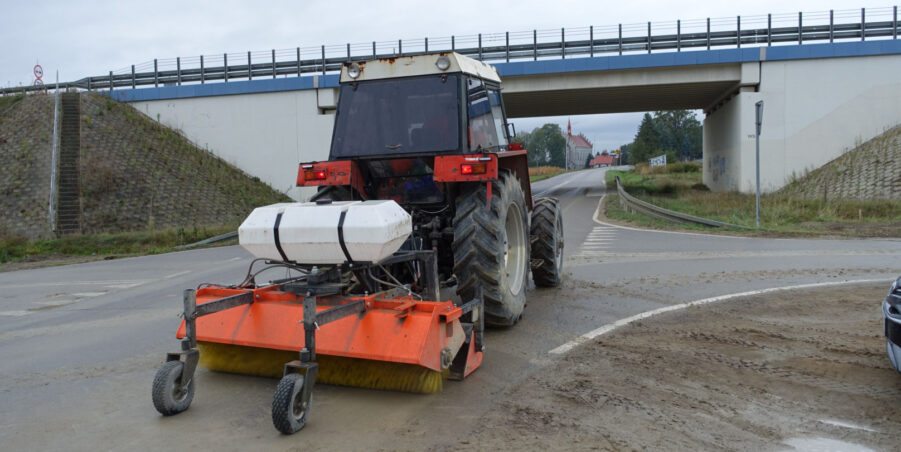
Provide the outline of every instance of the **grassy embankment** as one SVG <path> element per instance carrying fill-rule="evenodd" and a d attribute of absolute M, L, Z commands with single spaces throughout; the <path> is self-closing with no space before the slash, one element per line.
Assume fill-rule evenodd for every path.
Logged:
<path fill-rule="evenodd" d="M 668 228 L 707 229 L 702 226 L 677 226 L 639 214 L 625 212 L 619 203 L 614 176 L 618 175 L 628 193 L 660 207 L 701 217 L 753 228 L 755 224 L 755 195 L 734 192 L 713 193 L 703 184 L 699 165 L 690 163 L 679 163 L 653 168 L 639 164 L 634 171 L 607 171 L 608 192 L 615 193 L 607 197 L 605 205 L 608 218 L 656 228 Z M 814 235 L 829 234 L 849 236 L 868 236 L 891 237 L 901 236 L 901 200 L 816 199 L 804 198 L 788 193 L 779 192 L 761 196 L 761 233 L 786 235 Z M 730 232 L 758 233 L 754 230 L 734 229 Z"/>

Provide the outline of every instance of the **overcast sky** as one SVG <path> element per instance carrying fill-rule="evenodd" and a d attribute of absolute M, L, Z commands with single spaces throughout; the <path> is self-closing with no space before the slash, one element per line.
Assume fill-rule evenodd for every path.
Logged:
<path fill-rule="evenodd" d="M 168 58 L 323 45 L 411 39 L 522 31 L 654 22 L 787 13 L 858 9 L 863 6 L 885 7 L 890 4 L 869 5 L 829 0 L 731 2 L 703 0 L 609 2 L 596 0 L 552 1 L 517 0 L 383 1 L 334 0 L 280 1 L 178 1 L 158 0 L 153 2 L 45 0 L 34 2 L 0 0 L 3 22 L 0 32 L 0 86 L 19 86 L 33 83 L 32 67 L 38 62 L 43 66 L 45 83 L 51 83 L 58 69 L 61 82 L 100 74 L 157 59 Z M 596 150 L 612 149 L 632 140 L 642 113 L 571 116 L 574 133 L 583 133 L 595 143 Z M 529 130 L 551 120 L 565 129 L 568 117 L 516 120 L 517 130 Z"/>

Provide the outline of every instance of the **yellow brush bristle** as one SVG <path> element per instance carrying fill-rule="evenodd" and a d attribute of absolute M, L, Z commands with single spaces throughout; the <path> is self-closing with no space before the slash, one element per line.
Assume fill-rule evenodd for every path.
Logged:
<path fill-rule="evenodd" d="M 440 392 L 443 388 L 444 374 L 424 367 L 410 364 L 359 359 L 325 355 L 317 355 L 316 361 L 319 365 L 318 383 L 386 390 L 420 393 L 431 393 Z M 278 378 L 282 376 L 285 363 L 299 358 L 297 352 L 206 342 L 199 342 L 200 364 L 211 370 L 248 375 L 265 376 Z"/>

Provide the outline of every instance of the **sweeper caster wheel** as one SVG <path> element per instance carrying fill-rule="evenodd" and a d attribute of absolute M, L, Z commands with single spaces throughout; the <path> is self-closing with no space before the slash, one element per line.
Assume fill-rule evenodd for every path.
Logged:
<path fill-rule="evenodd" d="M 304 375 L 292 373 L 283 377 L 278 384 L 272 403 L 272 418 L 275 428 L 284 434 L 293 434 L 304 427 L 312 403 L 312 394 L 309 394 L 309 399 L 304 401 Z"/>
<path fill-rule="evenodd" d="M 185 385 L 181 385 L 181 378 L 184 368 L 184 363 L 180 361 L 168 361 L 157 372 L 153 382 L 152 395 L 153 404 L 157 411 L 166 416 L 174 415 L 186 410 L 191 404 L 194 394 L 194 383 L 193 378 Z"/>

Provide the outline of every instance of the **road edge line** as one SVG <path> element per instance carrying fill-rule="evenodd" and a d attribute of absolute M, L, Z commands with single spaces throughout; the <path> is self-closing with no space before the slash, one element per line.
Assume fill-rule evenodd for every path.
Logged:
<path fill-rule="evenodd" d="M 701 299 L 679 304 L 667 306 L 644 312 L 604 325 L 580 336 L 549 351 L 549 355 L 564 355 L 576 347 L 595 338 L 635 322 L 664 313 L 707 304 L 739 298 L 784 291 L 808 289 L 850 284 L 860 284 L 882 282 L 891 282 L 891 278 L 885 279 L 866 279 L 813 283 L 769 288 L 723 295 Z"/>

